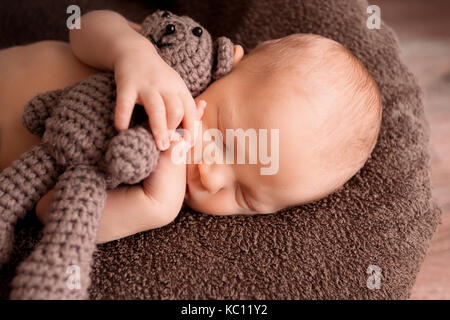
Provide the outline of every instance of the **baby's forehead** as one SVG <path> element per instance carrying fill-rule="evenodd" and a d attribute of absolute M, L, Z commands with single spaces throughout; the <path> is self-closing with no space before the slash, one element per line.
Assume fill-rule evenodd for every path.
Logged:
<path fill-rule="evenodd" d="M 249 124 L 259 125 L 260 128 L 275 129 L 280 129 L 286 126 L 296 126 L 297 120 L 308 116 L 309 108 L 310 94 L 302 90 L 296 85 L 294 86 L 288 83 L 285 83 L 285 79 L 272 79 L 267 79 L 260 81 L 254 81 L 252 88 L 243 91 L 240 99 L 238 105 L 241 120 Z"/>

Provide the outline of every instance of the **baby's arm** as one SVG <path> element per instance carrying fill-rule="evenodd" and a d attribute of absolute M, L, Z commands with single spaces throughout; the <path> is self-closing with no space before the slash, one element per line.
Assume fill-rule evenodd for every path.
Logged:
<path fill-rule="evenodd" d="M 186 188 L 186 165 L 174 163 L 171 158 L 171 154 L 176 144 L 174 141 L 168 150 L 162 152 L 155 171 L 139 185 L 117 189 L 108 192 L 105 209 L 109 213 L 103 215 L 97 239 L 98 242 L 106 242 L 125 237 L 140 232 L 164 226 L 172 222 L 177 216 L 183 204 Z"/>
<path fill-rule="evenodd" d="M 105 207 L 103 211 L 96 242 L 101 243 L 116 240 L 137 233 L 151 229 L 162 227 L 172 222 L 178 214 L 182 206 L 184 199 L 186 184 L 186 165 L 174 163 L 171 158 L 171 153 L 176 144 L 174 141 L 168 150 L 162 152 L 155 171 L 139 185 L 121 187 L 108 191 Z M 41 199 L 36 208 L 36 213 L 40 220 L 44 223 L 50 212 L 50 205 L 52 198 L 53 190 Z"/>
<path fill-rule="evenodd" d="M 170 135 L 169 130 L 175 130 L 183 121 L 183 127 L 193 135 L 196 107 L 194 100 L 181 77 L 159 55 L 152 43 L 138 32 L 139 26 L 129 22 L 123 16 L 111 11 L 94 11 L 81 16 L 81 29 L 70 30 L 70 41 L 74 53 L 79 59 L 88 64 L 98 68 L 114 70 L 117 87 L 117 96 L 115 116 L 115 125 L 118 130 L 127 129 L 135 103 L 143 105 L 149 117 L 150 127 L 160 150 L 166 150 L 169 146 Z"/>
<path fill-rule="evenodd" d="M 73 54 L 68 43 L 53 41 L 43 41 L 27 45 L 14 47 L 0 50 L 0 161 L 0 172 L 32 147 L 39 143 L 39 137 L 32 134 L 22 125 L 24 107 L 37 94 L 52 91 L 70 86 L 92 74 L 100 72 L 81 63 Z"/>
<path fill-rule="evenodd" d="M 131 50 L 143 50 L 149 55 L 150 59 L 156 59 L 158 54 L 152 44 L 144 37 L 138 33 L 140 26 L 129 21 L 116 12 L 103 10 L 89 12 L 81 17 L 81 29 L 74 29 L 70 31 L 70 44 L 74 53 L 79 59 L 88 64 L 97 68 L 107 70 L 114 70 L 115 63 L 120 58 L 119 56 Z"/>

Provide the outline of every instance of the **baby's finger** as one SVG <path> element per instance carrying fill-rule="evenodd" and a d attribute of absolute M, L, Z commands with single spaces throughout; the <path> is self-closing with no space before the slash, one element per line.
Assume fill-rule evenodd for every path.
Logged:
<path fill-rule="evenodd" d="M 194 143 L 194 138 L 195 122 L 197 119 L 197 108 L 196 104 L 194 100 L 190 94 L 185 94 L 187 95 L 182 95 L 181 98 L 183 104 L 184 110 L 183 127 L 187 132 L 188 141 L 192 146 Z"/>
<path fill-rule="evenodd" d="M 141 95 L 142 100 L 147 114 L 149 118 L 149 124 L 156 142 L 159 149 L 163 151 L 169 148 L 170 145 L 168 129 L 167 126 L 166 111 L 163 99 L 161 97 L 158 93 L 154 92 L 149 92 Z"/>
<path fill-rule="evenodd" d="M 117 94 L 115 114 L 115 126 L 118 131 L 125 130 L 128 128 L 133 111 L 137 96 L 136 91 L 132 87 L 123 85 L 118 85 L 117 90 Z"/>
<path fill-rule="evenodd" d="M 201 119 L 203 115 L 207 104 L 205 100 L 195 100 L 197 107 L 197 113 L 198 119 Z"/>
<path fill-rule="evenodd" d="M 180 99 L 177 95 L 171 95 L 173 96 L 164 97 L 165 106 L 166 106 L 167 125 L 169 130 L 172 130 L 177 128 L 180 124 L 183 119 L 184 113 L 184 111 L 182 103 Z"/>

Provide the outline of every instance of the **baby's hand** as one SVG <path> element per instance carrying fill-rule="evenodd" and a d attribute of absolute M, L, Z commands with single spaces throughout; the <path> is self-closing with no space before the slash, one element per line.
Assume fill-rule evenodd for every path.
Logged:
<path fill-rule="evenodd" d="M 156 52 L 150 43 L 146 46 L 142 45 L 130 49 L 118 57 L 114 65 L 115 78 L 117 86 L 117 104 L 115 114 L 115 125 L 118 130 L 124 130 L 128 128 L 135 103 L 143 105 L 148 115 L 150 127 L 160 150 L 167 150 L 170 145 L 170 136 L 169 131 L 177 128 L 182 121 L 183 128 L 189 132 L 192 138 L 196 116 L 196 105 L 193 98 L 179 74 L 168 65 Z"/>
<path fill-rule="evenodd" d="M 105 242 L 114 240 L 147 230 L 161 227 L 170 223 L 176 218 L 183 204 L 186 184 L 186 164 L 174 162 L 172 154 L 180 141 L 173 141 L 169 149 L 161 153 L 156 170 L 139 185 L 127 186 L 122 186 L 113 190 L 108 190 L 106 204 L 103 210 L 97 237 L 97 242 Z M 41 222 L 45 224 L 50 213 L 50 206 L 54 191 L 52 190 L 37 203 L 36 213 Z M 195 115 L 196 120 L 200 120 L 207 102 L 200 100 L 197 104 Z M 188 145 L 186 149 L 176 148 L 181 151 L 181 156 L 185 156 L 188 150 Z M 173 133 L 176 138 L 178 133 Z"/>
<path fill-rule="evenodd" d="M 157 168 L 143 181 L 142 186 L 143 192 L 153 203 L 171 207 L 175 206 L 174 210 L 178 213 L 183 203 L 185 194 L 186 178 L 186 155 L 192 146 L 186 143 L 186 139 L 174 130 L 171 133 L 171 144 L 169 149 L 161 153 L 158 163 Z M 194 114 L 195 120 L 201 120 L 207 103 L 203 99 L 196 102 L 197 107 Z M 182 130 L 184 135 L 187 132 Z"/>

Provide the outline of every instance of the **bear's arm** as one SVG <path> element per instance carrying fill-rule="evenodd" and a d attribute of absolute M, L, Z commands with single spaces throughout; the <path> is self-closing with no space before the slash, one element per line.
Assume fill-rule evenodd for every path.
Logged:
<path fill-rule="evenodd" d="M 22 122 L 25 128 L 30 132 L 38 136 L 42 136 L 45 130 L 45 120 L 51 116 L 51 112 L 58 102 L 60 97 L 64 90 L 61 89 L 59 90 L 50 91 L 37 95 L 26 104 L 22 118 Z"/>
<path fill-rule="evenodd" d="M 135 184 L 146 178 L 156 167 L 160 153 L 156 146 L 155 141 L 147 125 L 140 125 L 121 132 L 116 136 L 111 139 L 105 157 L 108 174 L 111 182 L 116 181 L 109 187 L 122 183 L 131 184 Z"/>

